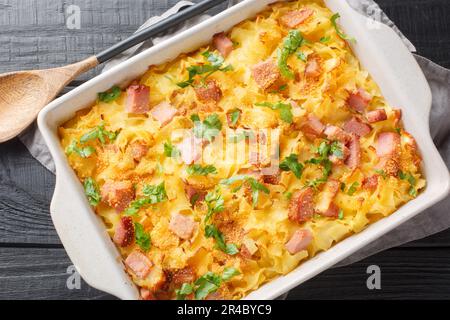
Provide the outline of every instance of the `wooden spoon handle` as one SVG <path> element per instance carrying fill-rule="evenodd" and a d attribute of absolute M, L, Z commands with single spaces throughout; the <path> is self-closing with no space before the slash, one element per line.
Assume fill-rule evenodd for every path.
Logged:
<path fill-rule="evenodd" d="M 118 54 L 144 41 L 185 21 L 217 5 L 227 1 L 228 0 L 204 0 L 204 1 L 186 8 L 175 14 L 139 32 L 96 55 L 98 62 L 102 63 L 109 60 Z"/>

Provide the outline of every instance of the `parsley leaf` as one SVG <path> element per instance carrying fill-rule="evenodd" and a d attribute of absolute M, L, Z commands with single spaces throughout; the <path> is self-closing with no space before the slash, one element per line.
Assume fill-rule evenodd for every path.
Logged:
<path fill-rule="evenodd" d="M 286 171 L 292 171 L 297 178 L 300 179 L 301 177 L 304 166 L 300 163 L 298 161 L 298 156 L 295 154 L 291 154 L 282 161 L 279 166 L 281 170 Z"/>
<path fill-rule="evenodd" d="M 234 109 L 229 113 L 230 115 L 231 125 L 234 126 L 236 125 L 240 117 L 241 113 L 241 112 L 238 108 Z"/>
<path fill-rule="evenodd" d="M 150 234 L 145 232 L 143 225 L 137 222 L 134 223 L 135 229 L 135 236 L 136 244 L 145 252 L 146 252 L 150 249 L 151 245 L 151 241 Z"/>
<path fill-rule="evenodd" d="M 256 106 L 267 107 L 275 111 L 279 111 L 280 117 L 284 122 L 291 124 L 293 121 L 292 107 L 290 103 L 285 104 L 287 103 L 278 102 L 276 103 L 265 102 L 261 103 L 257 103 L 255 104 Z"/>
<path fill-rule="evenodd" d="M 236 268 L 230 267 L 226 267 L 228 268 L 225 268 L 222 274 L 222 279 L 223 281 L 227 281 L 234 277 L 235 276 L 237 276 L 241 274 Z"/>
<path fill-rule="evenodd" d="M 210 115 L 202 122 L 197 114 L 191 115 L 191 119 L 194 123 L 194 127 L 193 131 L 195 136 L 200 139 L 205 139 L 211 142 L 220 132 L 222 128 L 222 124 L 218 116 L 215 112 L 214 114 Z"/>
<path fill-rule="evenodd" d="M 299 53 L 298 51 L 297 57 L 302 61 L 306 63 L 307 61 L 307 57 L 305 53 L 300 51 Z"/>
<path fill-rule="evenodd" d="M 101 199 L 100 192 L 98 186 L 94 180 L 90 177 L 85 179 L 84 184 L 84 190 L 89 202 L 92 206 L 97 206 L 99 203 Z"/>
<path fill-rule="evenodd" d="M 206 176 L 209 174 L 217 174 L 217 170 L 213 165 L 209 165 L 202 167 L 201 165 L 197 164 L 193 164 L 193 165 L 188 166 L 186 170 L 189 175 L 195 175 Z"/>
<path fill-rule="evenodd" d="M 105 92 L 102 92 L 98 93 L 98 98 L 100 101 L 108 103 L 114 101 L 118 98 L 119 98 L 121 94 L 121 90 L 118 86 L 114 86 L 109 90 Z"/>
<path fill-rule="evenodd" d="M 125 215 L 135 215 L 142 208 L 148 205 L 159 203 L 167 200 L 167 196 L 164 184 L 164 181 L 158 185 L 146 185 L 143 190 L 144 197 L 133 201 L 130 205 L 125 211 Z"/>
<path fill-rule="evenodd" d="M 378 169 L 374 170 L 375 172 L 383 177 L 383 179 L 386 179 L 387 177 L 387 175 L 385 171 L 381 169 Z"/>
<path fill-rule="evenodd" d="M 233 267 L 226 267 L 223 271 L 222 275 L 217 274 L 212 272 L 208 272 L 196 280 L 193 284 L 189 283 L 183 283 L 180 289 L 175 290 L 177 300 L 181 300 L 185 299 L 187 295 L 195 293 L 195 299 L 200 300 L 204 299 L 210 294 L 215 292 L 219 289 L 223 282 L 226 282 L 232 279 L 232 278 L 241 274 L 239 270 Z"/>
<path fill-rule="evenodd" d="M 344 216 L 344 213 L 342 209 L 340 209 L 338 214 L 338 218 L 339 220 L 343 220 Z"/>
<path fill-rule="evenodd" d="M 344 40 L 347 40 L 355 43 L 356 41 L 355 39 L 348 36 L 340 30 L 340 29 L 337 24 L 337 19 L 341 18 L 339 13 L 335 13 L 330 19 L 332 24 L 335 29 L 338 36 Z"/>
<path fill-rule="evenodd" d="M 220 183 L 224 185 L 231 185 L 237 182 L 241 181 L 243 183 L 238 187 L 233 190 L 236 191 L 240 189 L 245 183 L 250 186 L 252 193 L 252 202 L 253 208 L 255 208 L 258 202 L 259 198 L 259 192 L 261 191 L 267 194 L 271 193 L 270 192 L 268 188 L 263 184 L 259 182 L 253 177 L 252 177 L 245 175 L 237 175 L 227 179 L 223 179 Z"/>
<path fill-rule="evenodd" d="M 202 54 L 210 63 L 210 64 L 197 65 L 191 66 L 187 68 L 188 74 L 188 79 L 185 81 L 177 83 L 178 87 L 185 88 L 193 85 L 196 76 L 205 75 L 201 79 L 202 82 L 205 82 L 207 78 L 215 72 L 220 71 L 225 72 L 233 70 L 231 65 L 225 66 L 227 67 L 222 67 L 224 61 L 223 57 L 207 51 Z"/>
<path fill-rule="evenodd" d="M 205 226 L 205 236 L 208 238 L 213 238 L 215 239 L 217 248 L 226 253 L 230 255 L 234 255 L 238 253 L 239 251 L 236 245 L 237 244 L 227 244 L 225 240 L 225 238 L 222 232 L 213 224 L 209 224 Z"/>
<path fill-rule="evenodd" d="M 192 284 L 187 283 L 183 283 L 180 289 L 176 289 L 175 291 L 177 300 L 184 300 L 186 296 L 194 292 L 194 288 Z"/>
<path fill-rule="evenodd" d="M 409 173 L 405 173 L 401 171 L 400 170 L 398 176 L 399 174 L 400 179 L 408 181 L 410 185 L 409 194 L 414 197 L 418 196 L 417 195 L 417 191 L 415 187 L 416 183 L 416 180 L 412 174 L 408 172 Z"/>
<path fill-rule="evenodd" d="M 347 194 L 351 196 L 356 192 L 358 187 L 359 187 L 359 183 L 357 182 L 355 182 L 351 184 L 347 192 Z"/>
<path fill-rule="evenodd" d="M 82 147 L 78 147 L 78 143 L 76 141 L 72 141 L 70 145 L 65 150 L 67 155 L 72 155 L 70 154 L 75 153 L 82 158 L 87 158 L 91 156 L 96 151 L 94 147 L 90 146 Z"/>
<path fill-rule="evenodd" d="M 207 205 L 208 209 L 207 215 L 205 217 L 205 223 L 208 222 L 214 213 L 222 212 L 224 209 L 224 200 L 222 196 L 217 192 L 209 192 L 205 197 L 205 201 Z"/>
<path fill-rule="evenodd" d="M 290 55 L 294 53 L 304 42 L 304 38 L 298 30 L 291 30 L 284 40 L 282 48 L 278 50 L 278 66 L 282 75 L 287 78 L 292 79 L 294 78 L 294 73 L 288 68 L 287 61 Z"/>
<path fill-rule="evenodd" d="M 324 44 L 330 41 L 331 38 L 329 36 L 325 36 L 323 37 L 319 40 L 319 41 Z"/>
<path fill-rule="evenodd" d="M 173 145 L 172 144 L 172 143 L 168 141 L 164 143 L 164 155 L 168 157 L 172 157 L 175 158 L 179 156 L 180 156 L 181 153 L 180 150 Z"/>
<path fill-rule="evenodd" d="M 344 157 L 344 156 L 341 143 L 337 141 L 333 141 L 330 146 L 330 150 L 331 154 L 340 159 L 343 159 Z"/>
<path fill-rule="evenodd" d="M 114 141 L 117 137 L 118 133 L 117 131 L 115 132 L 109 131 L 105 129 L 104 124 L 101 124 L 89 132 L 83 135 L 80 139 L 80 143 L 85 143 L 92 140 L 98 139 L 102 144 L 106 144 L 106 137 L 108 138 L 110 142 Z"/>

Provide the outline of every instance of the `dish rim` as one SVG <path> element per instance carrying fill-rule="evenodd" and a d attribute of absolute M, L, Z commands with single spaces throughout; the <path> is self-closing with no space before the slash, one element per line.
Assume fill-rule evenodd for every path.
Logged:
<path fill-rule="evenodd" d="M 69 110 L 79 110 L 86 107 L 86 97 L 81 96 L 89 91 L 103 91 L 113 86 L 112 77 L 119 76 L 122 85 L 143 74 L 146 68 L 140 68 L 144 63 L 148 66 L 153 58 L 164 51 L 180 45 L 175 43 L 186 37 L 197 37 L 189 46 L 198 47 L 198 42 L 205 43 L 207 33 L 210 37 L 230 22 L 225 21 L 231 17 L 235 20 L 243 12 L 255 14 L 268 4 L 279 1 L 267 0 L 244 0 L 244 1 L 201 23 L 163 42 L 148 49 L 90 80 L 46 106 L 38 115 L 38 125 L 55 162 L 57 173 L 57 180 L 51 207 L 51 215 L 57 231 L 66 250 L 80 274 L 90 285 L 124 299 L 138 298 L 138 292 L 125 271 L 119 254 L 101 222 L 88 203 L 78 179 L 69 165 L 57 135 L 57 128 L 68 118 Z M 432 141 L 427 121 L 431 104 L 431 92 L 423 74 L 411 54 L 394 31 L 385 25 L 378 25 L 378 29 L 368 30 L 360 29 L 358 33 L 367 35 L 367 39 L 376 40 L 376 44 L 383 44 L 384 50 L 399 50 L 392 53 L 388 58 L 403 64 L 401 70 L 416 77 L 416 85 L 399 78 L 398 70 L 386 80 L 387 85 L 398 83 L 398 88 L 409 88 L 406 92 L 402 91 L 396 96 L 386 100 L 396 99 L 408 104 L 405 121 L 421 130 L 419 147 L 422 152 L 427 179 L 431 175 L 433 179 L 418 197 L 401 207 L 391 215 L 369 226 L 364 230 L 345 239 L 313 258 L 301 263 L 298 267 L 286 275 L 273 279 L 248 295 L 245 299 L 270 299 L 275 298 L 333 265 L 445 197 L 449 193 L 450 181 L 448 170 Z M 83 236 L 84 232 L 69 224 L 73 221 L 82 222 L 90 231 L 89 239 L 79 240 L 101 246 L 95 249 L 101 257 L 103 274 L 89 270 L 93 263 L 83 259 L 86 249 L 75 243 L 74 234 Z M 368 24 L 368 20 L 339 0 L 325 0 L 325 4 L 335 12 L 338 8 L 341 15 L 341 25 L 344 30 L 353 30 L 354 25 Z M 357 58 L 362 61 L 358 44 L 352 47 Z M 370 72 L 376 83 L 382 87 L 378 80 Z M 412 106 L 418 107 L 417 111 L 411 111 Z M 117 277 L 109 281 L 107 276 Z M 97 239 L 91 237 L 96 233 Z M 75 205 L 67 206 L 67 202 Z M 381 41 L 378 36 L 386 39 Z M 109 273 L 107 266 L 112 268 Z"/>

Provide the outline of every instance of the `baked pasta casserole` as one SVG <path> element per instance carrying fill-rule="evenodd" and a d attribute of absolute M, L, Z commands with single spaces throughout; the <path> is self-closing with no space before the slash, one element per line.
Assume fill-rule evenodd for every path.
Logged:
<path fill-rule="evenodd" d="M 60 139 L 69 161 L 84 187 L 88 201 L 102 220 L 123 258 L 125 268 L 140 291 L 142 299 L 239 299 L 276 277 L 287 274 L 301 263 L 386 216 L 417 196 L 426 183 L 421 173 L 421 158 L 414 138 L 403 128 L 400 109 L 389 104 L 383 97 L 379 88 L 351 51 L 350 42 L 357 41 L 339 27 L 339 14 L 331 12 L 320 0 L 275 3 L 253 18 L 238 24 L 228 32 L 216 34 L 209 45 L 160 65 L 152 65 L 144 75 L 123 90 L 116 86 L 100 94 L 92 107 L 82 110 L 59 128 Z"/>

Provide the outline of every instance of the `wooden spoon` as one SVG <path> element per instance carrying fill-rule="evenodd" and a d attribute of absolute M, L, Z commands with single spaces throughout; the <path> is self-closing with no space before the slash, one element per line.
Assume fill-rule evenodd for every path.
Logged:
<path fill-rule="evenodd" d="M 36 118 L 40 110 L 56 97 L 64 87 L 81 74 L 110 59 L 120 53 L 154 36 L 227 0 L 204 0 L 177 13 L 137 33 L 95 56 L 90 57 L 80 62 L 63 67 L 43 70 L 21 71 L 8 73 L 0 75 L 0 143 L 14 138 L 30 125 Z"/>

